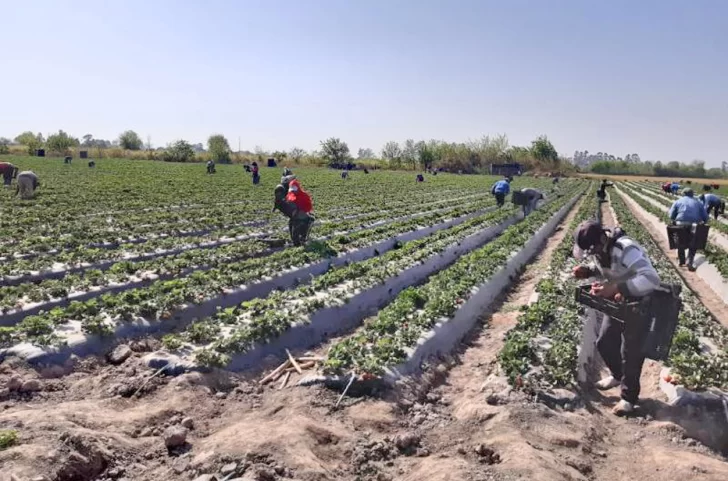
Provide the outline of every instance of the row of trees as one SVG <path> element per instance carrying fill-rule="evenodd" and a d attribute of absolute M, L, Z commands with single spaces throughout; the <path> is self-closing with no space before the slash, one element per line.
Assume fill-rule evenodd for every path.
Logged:
<path fill-rule="evenodd" d="M 123 155 L 125 151 L 141 151 L 133 157 L 185 162 L 195 160 L 211 159 L 220 162 L 263 160 L 269 157 L 285 162 L 340 165 L 354 160 L 347 143 L 335 137 L 320 142 L 320 150 L 308 152 L 298 146 L 286 151 L 268 152 L 257 146 L 254 152 L 243 152 L 233 153 L 227 138 L 221 134 L 213 134 L 207 139 L 206 152 L 201 144 L 192 144 L 182 139 L 164 148 L 154 150 L 148 137 L 146 144 L 136 132 L 129 130 L 122 132 L 116 140 L 97 139 L 91 134 L 84 135 L 80 140 L 61 130 L 45 139 L 41 133 L 24 132 L 15 138 L 15 142 L 26 147 L 29 154 L 34 154 L 37 149 L 45 148 L 51 152 L 64 155 L 75 148 L 97 149 L 91 154 L 100 158 L 107 149 L 113 151 L 113 155 Z M 436 140 L 420 140 L 408 139 L 401 143 L 394 141 L 386 142 L 378 157 L 371 148 L 360 148 L 355 159 L 360 162 L 375 163 L 383 167 L 395 168 L 426 169 L 434 166 L 467 172 L 486 171 L 491 163 L 520 162 L 528 168 L 563 169 L 564 165 L 552 143 L 544 136 L 536 138 L 529 147 L 511 146 L 505 135 L 491 137 L 486 136 L 476 140 L 461 143 Z"/>
<path fill-rule="evenodd" d="M 572 161 L 577 167 L 584 169 L 597 162 L 614 161 L 618 162 L 637 163 L 641 162 L 639 154 L 635 153 L 631 154 L 627 154 L 624 158 L 604 152 L 599 152 L 595 154 L 591 154 L 586 150 L 584 151 L 575 151 Z"/>
<path fill-rule="evenodd" d="M 683 163 L 675 161 L 664 163 L 657 161 L 629 161 L 623 160 L 611 161 L 607 160 L 593 163 L 590 167 L 591 172 L 602 174 L 621 175 L 636 175 L 670 177 L 718 178 L 723 178 L 728 176 L 728 163 L 724 161 L 720 168 L 706 168 L 703 160 L 695 160 L 690 163 Z"/>
<path fill-rule="evenodd" d="M 560 170 L 566 167 L 551 142 L 544 136 L 539 137 L 532 142 L 530 147 L 511 146 L 505 134 L 494 137 L 485 136 L 480 139 L 463 143 L 456 143 L 434 140 L 429 141 L 408 139 L 401 144 L 395 141 L 388 141 L 382 149 L 380 158 L 393 168 L 425 169 L 436 166 L 454 170 L 461 170 L 465 172 L 477 172 L 487 170 L 492 163 L 520 162 L 528 168 L 540 168 L 550 170 Z M 350 159 L 348 145 L 337 138 L 331 138 L 321 143 L 321 157 L 330 163 L 343 163 Z M 357 160 L 376 159 L 372 149 L 363 148 L 358 151 Z"/>

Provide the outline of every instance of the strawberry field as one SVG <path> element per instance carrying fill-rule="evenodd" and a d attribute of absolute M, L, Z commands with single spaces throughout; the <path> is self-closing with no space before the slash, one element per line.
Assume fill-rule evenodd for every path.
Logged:
<path fill-rule="evenodd" d="M 279 182 L 281 169 L 263 169 L 261 185 L 254 185 L 241 166 L 219 165 L 215 175 L 207 175 L 202 165 L 102 160 L 92 170 L 80 163 L 69 165 L 47 159 L 12 158 L 22 169 L 34 169 L 43 184 L 35 200 L 18 201 L 7 188 L 2 194 L 0 261 L 0 344 L 5 352 L 40 362 L 64 359 L 73 354 L 101 353 L 125 337 L 159 336 L 169 354 L 187 366 L 255 367 L 263 356 L 290 348 L 312 348 L 334 334 L 365 336 L 381 348 L 391 342 L 393 351 L 402 353 L 407 345 L 370 331 L 363 321 L 371 315 L 409 317 L 400 307 L 416 294 L 462 274 L 472 264 L 480 265 L 457 290 L 437 302 L 441 306 L 424 321 L 394 323 L 411 327 L 404 337 L 411 339 L 467 297 L 466 291 L 488 279 L 534 232 L 583 192 L 586 183 L 566 180 L 557 195 L 549 179 L 515 179 L 513 189 L 529 186 L 545 189 L 548 199 L 542 210 L 525 220 L 519 208 L 509 204 L 498 210 L 488 189 L 497 177 L 430 174 L 424 183 L 415 182 L 415 174 L 398 172 L 353 172 L 348 180 L 327 169 L 301 168 L 294 172 L 313 198 L 317 220 L 306 248 L 296 248 L 287 243 L 287 222 L 278 212 L 271 212 L 273 187 Z M 391 355 L 385 352 L 377 365 L 343 352 L 350 340 L 334 346 L 326 370 L 337 371 L 363 363 L 369 371 L 381 373 Z"/>

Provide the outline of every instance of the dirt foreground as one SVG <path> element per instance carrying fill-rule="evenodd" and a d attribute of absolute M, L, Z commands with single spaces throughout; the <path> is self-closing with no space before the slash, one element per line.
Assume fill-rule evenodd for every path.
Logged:
<path fill-rule="evenodd" d="M 406 381 L 396 389 L 364 397 L 345 397 L 339 409 L 333 408 L 340 393 L 320 387 L 259 386 L 257 379 L 222 373 L 206 374 L 192 373 L 174 377 L 155 376 L 141 362 L 142 355 L 159 347 L 153 338 L 129 343 L 128 357 L 116 365 L 97 358 L 77 359 L 69 366 L 39 372 L 9 359 L 0 365 L 0 430 L 14 429 L 19 434 L 16 445 L 0 450 L 0 480 L 79 481 L 102 480 L 153 481 L 167 480 L 226 481 L 423 480 L 636 480 L 645 481 L 728 480 L 728 462 L 693 439 L 687 438 L 685 428 L 666 420 L 667 410 L 652 374 L 659 366 L 648 362 L 645 367 L 642 415 L 625 420 L 609 413 L 618 393 L 563 393 L 574 398 L 570 409 L 552 408 L 510 390 L 497 376 L 495 359 L 507 331 L 515 324 L 519 307 L 527 303 L 555 247 L 567 232 L 562 229 L 550 238 L 538 257 L 514 283 L 515 288 L 489 312 L 483 314 L 482 323 L 454 356 L 429 367 L 420 378 Z"/>

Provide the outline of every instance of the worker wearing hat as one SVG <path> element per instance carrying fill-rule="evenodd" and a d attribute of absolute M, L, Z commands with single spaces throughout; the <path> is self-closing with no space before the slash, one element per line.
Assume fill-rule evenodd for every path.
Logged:
<path fill-rule="evenodd" d="M 598 296 L 619 301 L 628 298 L 641 298 L 649 295 L 660 286 L 660 278 L 643 248 L 618 228 L 613 232 L 594 221 L 586 221 L 579 225 L 574 234 L 575 242 L 573 253 L 577 259 L 582 260 L 592 255 L 595 261 L 590 265 L 580 265 L 574 268 L 573 274 L 576 278 L 583 279 L 594 277 L 603 278 L 592 285 L 592 292 Z M 647 323 L 624 323 L 605 315 L 597 342 L 597 349 L 612 374 L 596 383 L 596 387 L 602 391 L 621 385 L 621 399 L 613 410 L 616 415 L 630 414 L 639 400 L 641 371 L 645 358 L 642 349 L 648 327 Z"/>
<path fill-rule="evenodd" d="M 693 228 L 693 224 L 708 222 L 709 218 L 706 208 L 699 200 L 694 198 L 694 191 L 690 188 L 683 189 L 683 196 L 674 202 L 669 211 L 669 217 L 674 225 L 682 225 L 690 228 L 690 237 L 692 237 Z M 696 251 L 695 247 L 686 247 L 678 246 L 678 258 L 680 267 L 686 264 L 685 250 L 687 250 L 687 263 L 689 271 L 695 271 L 694 258 Z M 692 239 L 690 239 L 687 245 L 692 246 Z"/>

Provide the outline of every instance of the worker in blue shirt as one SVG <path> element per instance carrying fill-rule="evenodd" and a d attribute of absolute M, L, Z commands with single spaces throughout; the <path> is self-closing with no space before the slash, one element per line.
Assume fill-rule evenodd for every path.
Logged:
<path fill-rule="evenodd" d="M 498 181 L 493 185 L 491 189 L 491 194 L 495 195 L 497 206 L 501 208 L 504 204 L 506 195 L 510 193 L 510 179 L 506 178 Z"/>
<path fill-rule="evenodd" d="M 719 214 L 725 210 L 725 202 L 717 195 L 713 194 L 708 191 L 708 193 L 699 195 L 700 202 L 705 206 L 708 216 L 710 216 L 711 212 L 713 213 L 714 219 L 718 219 Z"/>
<path fill-rule="evenodd" d="M 673 195 L 678 195 L 678 190 L 679 192 L 680 187 L 679 183 L 675 182 L 673 182 L 670 187 L 670 189 Z"/>
<path fill-rule="evenodd" d="M 694 198 L 694 191 L 690 187 L 683 190 L 683 196 L 674 202 L 669 211 L 669 216 L 673 224 L 687 226 L 689 233 L 687 245 L 688 247 L 678 246 L 678 257 L 680 266 L 685 266 L 685 249 L 689 250 L 687 258 L 689 271 L 694 271 L 696 268 L 694 264 L 694 258 L 696 250 L 692 245 L 693 224 L 708 222 L 709 218 L 706 209 L 700 201 Z"/>

